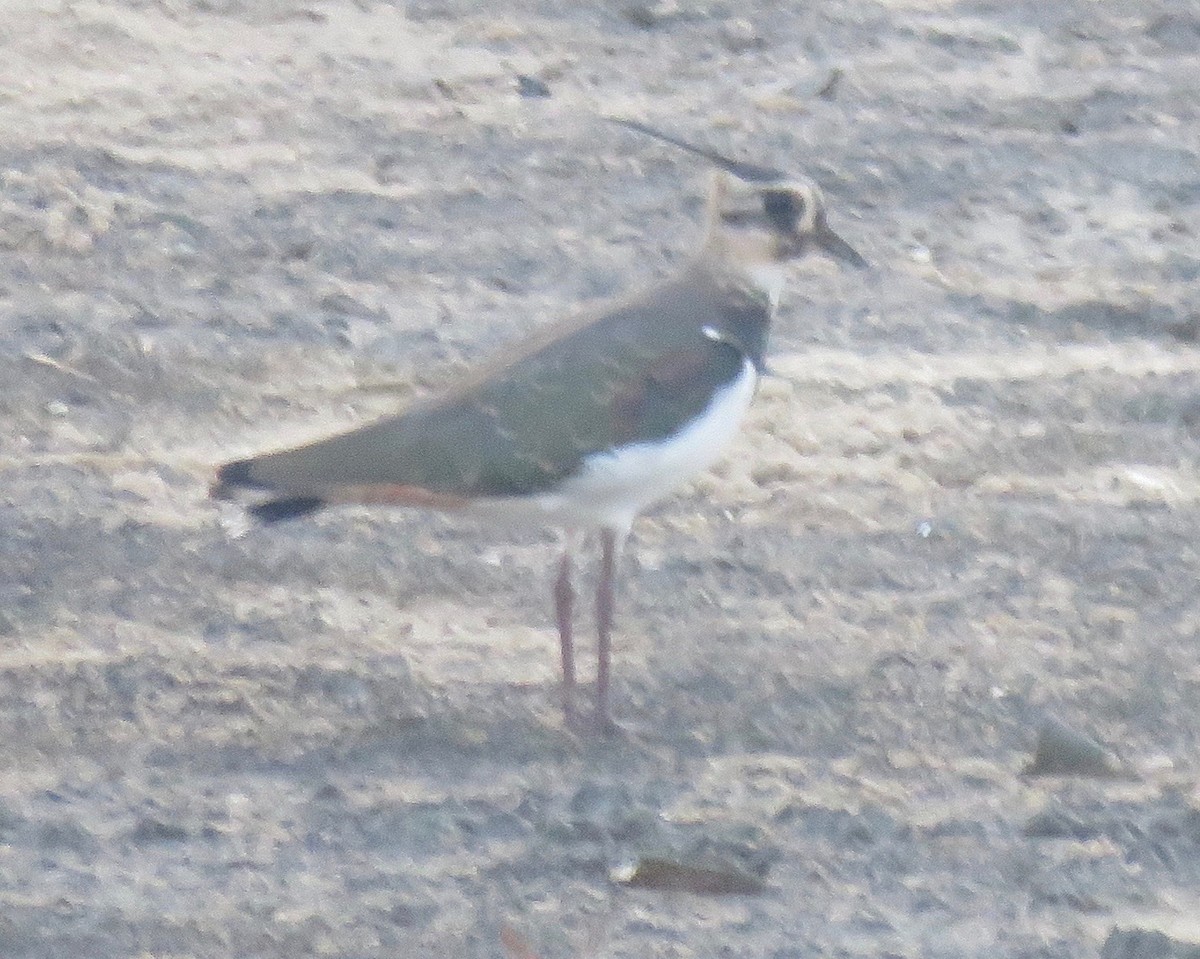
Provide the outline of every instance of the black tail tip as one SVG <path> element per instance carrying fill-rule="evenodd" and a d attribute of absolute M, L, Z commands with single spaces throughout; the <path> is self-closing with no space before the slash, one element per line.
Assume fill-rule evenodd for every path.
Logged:
<path fill-rule="evenodd" d="M 212 498 L 230 500 L 244 500 L 244 496 L 238 495 L 248 490 L 270 490 L 271 486 L 256 479 L 252 473 L 253 459 L 243 459 L 224 464 L 217 469 L 215 480 L 210 489 Z M 309 495 L 280 496 L 248 507 L 248 512 L 257 520 L 267 525 L 304 516 L 313 513 L 326 504 L 321 497 Z"/>
<path fill-rule="evenodd" d="M 248 508 L 250 513 L 258 521 L 269 524 L 285 521 L 308 515 L 322 508 L 326 504 L 321 498 L 310 496 L 297 496 L 271 500 Z"/>
<path fill-rule="evenodd" d="M 265 488 L 251 476 L 252 459 L 243 459 L 227 463 L 217 468 L 214 490 L 231 490 L 237 488 Z"/>
<path fill-rule="evenodd" d="M 252 478 L 250 470 L 250 460 L 240 460 L 225 464 L 217 468 L 215 478 L 209 489 L 209 494 L 213 499 L 226 500 L 236 500 L 243 491 L 248 488 L 261 488 Z"/>

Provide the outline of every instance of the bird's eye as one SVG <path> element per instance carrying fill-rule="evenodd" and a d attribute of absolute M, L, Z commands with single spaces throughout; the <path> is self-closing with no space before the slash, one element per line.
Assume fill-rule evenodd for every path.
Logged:
<path fill-rule="evenodd" d="M 763 193 L 763 209 L 769 221 L 778 229 L 782 231 L 791 231 L 799 219 L 803 217 L 805 208 L 803 199 L 794 192 L 786 190 L 774 190 Z"/>

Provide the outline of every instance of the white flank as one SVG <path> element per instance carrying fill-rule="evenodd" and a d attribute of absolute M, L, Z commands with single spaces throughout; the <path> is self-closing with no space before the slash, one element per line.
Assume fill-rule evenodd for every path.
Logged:
<path fill-rule="evenodd" d="M 678 434 L 661 441 L 636 443 L 592 456 L 585 461 L 582 471 L 554 492 L 536 497 L 533 503 L 548 519 L 573 525 L 593 525 L 625 530 L 639 512 L 715 462 L 737 433 L 755 392 L 757 373 L 752 362 L 746 358 L 740 375 L 714 394 L 706 409 Z"/>

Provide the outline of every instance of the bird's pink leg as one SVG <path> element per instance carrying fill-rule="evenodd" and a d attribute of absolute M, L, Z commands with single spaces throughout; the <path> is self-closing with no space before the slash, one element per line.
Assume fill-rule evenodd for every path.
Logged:
<path fill-rule="evenodd" d="M 602 555 L 596 597 L 596 618 L 598 635 L 597 656 L 598 662 L 596 692 L 596 721 L 602 727 L 611 726 L 610 705 L 610 679 L 611 633 L 614 613 L 616 561 L 619 550 L 618 532 L 605 527 L 600 534 Z"/>
<path fill-rule="evenodd" d="M 572 555 L 569 542 L 564 548 L 553 590 L 556 618 L 560 641 L 562 672 L 562 689 L 564 716 L 568 725 L 576 725 L 575 699 L 576 677 L 574 659 L 573 632 L 573 603 L 575 594 L 572 583 Z"/>

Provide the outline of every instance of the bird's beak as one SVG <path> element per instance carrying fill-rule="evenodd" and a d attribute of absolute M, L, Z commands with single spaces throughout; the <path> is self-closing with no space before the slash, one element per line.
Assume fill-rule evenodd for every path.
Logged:
<path fill-rule="evenodd" d="M 823 250 L 830 255 L 859 269 L 864 269 L 869 266 L 868 261 L 860 254 L 845 240 L 825 224 L 822 220 L 813 234 L 813 241 Z"/>

